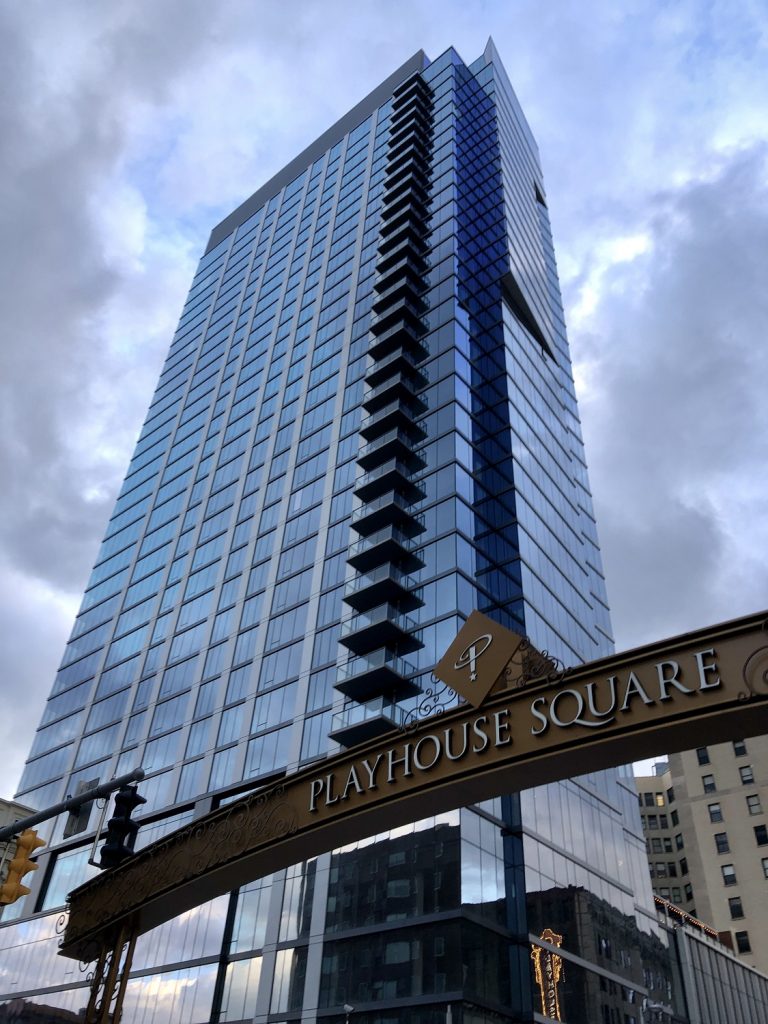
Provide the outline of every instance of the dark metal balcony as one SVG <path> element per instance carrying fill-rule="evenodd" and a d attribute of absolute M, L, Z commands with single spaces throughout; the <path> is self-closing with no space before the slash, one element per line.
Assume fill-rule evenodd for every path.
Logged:
<path fill-rule="evenodd" d="M 376 268 L 379 273 L 383 274 L 406 256 L 418 262 L 426 264 L 426 246 L 422 238 L 415 242 L 407 233 L 396 244 L 388 245 L 386 254 L 378 253 Z M 388 239 L 388 243 L 393 240 Z"/>
<path fill-rule="evenodd" d="M 392 204 L 396 204 L 404 200 L 410 201 L 414 199 L 426 205 L 429 200 L 429 192 L 426 184 L 413 178 L 403 178 L 395 183 L 386 181 L 382 201 L 382 206 L 384 210 Z"/>
<path fill-rule="evenodd" d="M 346 696 L 362 703 L 369 701 L 374 698 L 383 696 L 398 700 L 417 695 L 421 690 L 411 681 L 417 670 L 414 665 L 408 662 L 390 650 L 384 648 L 362 657 L 355 657 L 339 667 L 335 688 Z"/>
<path fill-rule="evenodd" d="M 381 335 L 401 321 L 410 324 L 414 329 L 425 328 L 422 316 L 425 310 L 423 303 L 414 303 L 402 295 L 400 298 L 392 301 L 387 310 L 371 316 L 370 330 L 376 336 Z"/>
<path fill-rule="evenodd" d="M 424 79 L 419 76 L 415 76 L 411 79 L 404 83 L 395 91 L 392 104 L 393 111 L 399 113 L 413 101 L 415 100 L 424 105 L 428 105 L 431 100 L 431 91 Z"/>
<path fill-rule="evenodd" d="M 401 494 L 393 490 L 367 502 L 352 512 L 351 525 L 359 534 L 368 535 L 388 526 L 396 526 L 405 533 L 413 535 L 423 531 L 423 525 L 416 517 L 411 508 L 412 502 Z"/>
<path fill-rule="evenodd" d="M 395 147 L 409 135 L 414 134 L 425 136 L 429 134 L 432 126 L 432 117 L 428 107 L 416 103 L 403 114 L 398 113 L 391 121 L 389 143 L 390 147 Z"/>
<path fill-rule="evenodd" d="M 418 623 L 393 605 L 387 602 L 342 620 L 339 642 L 355 654 L 360 656 L 384 647 L 396 650 L 401 654 L 408 653 L 420 648 L 422 644 L 417 634 Z"/>
<path fill-rule="evenodd" d="M 426 213 L 420 211 L 409 205 L 403 208 L 390 218 L 382 219 L 382 224 L 380 230 L 380 250 L 385 240 L 400 233 L 409 226 L 422 237 L 426 232 Z"/>
<path fill-rule="evenodd" d="M 387 278 L 389 285 L 386 290 L 380 291 L 372 306 L 373 312 L 378 315 L 384 313 L 394 303 L 404 298 L 416 308 L 421 308 L 422 312 L 426 310 L 426 305 L 421 296 L 425 289 L 425 285 L 421 277 L 412 277 L 402 273 L 398 276 L 392 276 Z"/>
<path fill-rule="evenodd" d="M 420 258 L 415 258 L 413 254 L 408 252 L 401 258 L 379 274 L 374 284 L 374 290 L 379 296 L 383 296 L 391 289 L 400 282 L 406 280 L 418 289 L 425 289 L 424 277 L 428 269 L 426 261 Z"/>
<path fill-rule="evenodd" d="M 427 408 L 425 401 L 419 396 L 419 384 L 409 376 L 393 368 L 390 376 L 375 387 L 367 390 L 364 395 L 361 403 L 367 412 L 372 413 L 387 406 L 397 400 L 405 402 L 411 411 L 414 418 L 423 414 Z"/>
<path fill-rule="evenodd" d="M 430 353 L 423 340 L 423 336 L 426 332 L 426 324 L 421 321 L 415 323 L 399 319 L 395 324 L 377 336 L 371 337 L 369 344 L 369 353 L 374 360 L 380 361 L 399 348 L 407 348 L 418 362 L 424 361 Z"/>
<path fill-rule="evenodd" d="M 415 443 L 426 438 L 426 430 L 414 421 L 413 410 L 407 402 L 396 400 L 362 420 L 360 425 L 359 432 L 366 440 L 371 441 L 378 438 L 393 429 L 403 429 L 412 437 Z"/>
<path fill-rule="evenodd" d="M 399 200 L 387 203 L 382 206 L 380 219 L 383 224 L 388 224 L 398 216 L 408 213 L 422 221 L 426 220 L 429 215 L 426 202 L 416 197 L 413 192 L 402 193 Z"/>
<path fill-rule="evenodd" d="M 396 141 L 390 140 L 387 152 L 387 164 L 388 170 L 397 166 L 401 160 L 408 159 L 412 156 L 424 162 L 428 160 L 432 140 L 424 133 L 411 132 Z"/>
<path fill-rule="evenodd" d="M 372 388 L 376 387 L 385 381 L 396 371 L 405 374 L 413 383 L 419 389 L 426 387 L 429 380 L 429 373 L 421 367 L 422 360 L 409 350 L 401 346 L 371 365 L 365 376 L 365 383 Z"/>
<path fill-rule="evenodd" d="M 413 611 L 423 604 L 416 580 L 407 572 L 390 563 L 384 563 L 363 574 L 346 581 L 344 602 L 357 611 L 363 611 L 386 604 L 395 605 L 402 611 Z"/>
<path fill-rule="evenodd" d="M 348 563 L 359 572 L 370 575 L 370 571 L 386 564 L 389 570 L 390 563 L 406 574 L 412 573 L 423 567 L 424 562 L 419 554 L 417 544 L 413 538 L 394 526 L 388 526 L 354 542 L 348 549 Z M 350 593 L 357 588 L 349 585 L 356 584 L 356 579 L 348 582 Z"/>
<path fill-rule="evenodd" d="M 414 448 L 414 439 L 407 431 L 400 428 L 394 428 L 363 446 L 358 453 L 357 462 L 360 467 L 367 471 L 393 458 L 397 458 L 408 465 L 415 472 L 422 470 L 426 466 L 426 461 L 421 453 Z"/>
<path fill-rule="evenodd" d="M 355 481 L 354 493 L 361 501 L 368 502 L 394 489 L 411 502 L 421 501 L 425 495 L 423 488 L 411 478 L 412 471 L 406 463 L 396 459 L 391 459 L 386 462 L 365 473 Z"/>
<path fill-rule="evenodd" d="M 397 166 L 388 169 L 385 181 L 385 196 L 404 182 L 413 182 L 425 190 L 429 188 L 429 163 L 413 158 Z"/>
<path fill-rule="evenodd" d="M 341 711 L 333 714 L 329 738 L 344 747 L 349 747 L 381 737 L 399 728 L 401 717 L 399 709 L 393 701 L 385 697 L 379 697 L 363 704 L 353 701 L 345 702 Z"/>

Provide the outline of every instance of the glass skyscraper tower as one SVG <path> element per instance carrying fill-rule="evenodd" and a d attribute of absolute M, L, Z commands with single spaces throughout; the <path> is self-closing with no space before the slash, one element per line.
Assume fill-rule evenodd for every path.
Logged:
<path fill-rule="evenodd" d="M 342 747 L 399 726 L 431 685 L 431 669 L 472 609 L 479 608 L 569 665 L 610 652 L 610 629 L 537 146 L 491 42 L 470 66 L 451 49 L 431 63 L 420 51 L 214 229 L 195 276 L 21 781 L 18 800 L 42 808 L 93 782 L 143 766 L 140 844 L 150 841 L 243 792 Z M 625 770 L 589 776 L 451 812 L 319 857 L 207 904 L 139 939 L 126 998 L 126 1021 L 349 1021 L 371 1024 L 549 1019 L 543 983 L 531 947 L 547 926 L 562 937 L 557 995 L 564 1021 L 639 1020 L 641 998 L 670 1002 L 671 981 L 655 926 L 632 777 Z M 46 1020 L 75 1020 L 87 1000 L 86 976 L 55 954 L 56 924 L 68 891 L 94 873 L 87 863 L 97 814 L 84 832 L 67 836 L 66 815 L 54 824 L 32 895 L 6 911 L 0 924 L 0 1019 L 24 1020 L 29 1003 L 52 1007 Z"/>

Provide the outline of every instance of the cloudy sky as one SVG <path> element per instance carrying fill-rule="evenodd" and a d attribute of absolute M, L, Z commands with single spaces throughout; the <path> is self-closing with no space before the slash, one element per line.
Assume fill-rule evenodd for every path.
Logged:
<path fill-rule="evenodd" d="M 0 359 L 0 680 L 5 702 L 0 734 L 7 772 L 0 795 L 12 794 L 197 259 L 212 226 L 419 47 L 435 58 L 451 43 L 470 62 L 492 34 L 541 146 L 617 642 L 621 648 L 768 607 L 768 12 L 764 0 L 362 0 L 133 0 L 120 4 L 0 0 L 0 227 L 4 241 Z"/>

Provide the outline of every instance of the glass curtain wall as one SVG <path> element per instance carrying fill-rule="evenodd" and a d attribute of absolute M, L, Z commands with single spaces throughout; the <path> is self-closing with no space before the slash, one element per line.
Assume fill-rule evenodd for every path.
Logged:
<path fill-rule="evenodd" d="M 493 46 L 468 67 L 452 49 L 431 63 L 419 53 L 278 178 L 215 232 L 196 274 L 28 760 L 18 795 L 25 804 L 47 806 L 84 784 L 143 766 L 140 845 L 353 739 L 347 725 L 372 716 L 386 727 L 415 712 L 433 666 L 473 608 L 479 608 L 569 665 L 610 651 L 610 632 L 544 191 L 535 143 Z M 126 998 L 125 1021 L 344 1021 L 346 1003 L 359 1024 L 442 1022 L 520 1021 L 542 1011 L 530 943 L 549 927 L 562 936 L 564 1020 L 593 1024 L 604 1006 L 631 1019 L 637 993 L 666 991 L 668 971 L 653 917 L 636 805 L 621 769 L 508 796 L 397 829 L 254 882 L 141 938 Z M 65 839 L 63 817 L 54 826 L 35 892 L 4 913 L 0 928 L 0 1020 L 11 999 L 52 1007 L 50 1019 L 72 1020 L 87 1000 L 84 977 L 55 955 L 55 922 L 68 890 L 88 878 L 88 834 Z M 367 703 L 350 698 L 351 662 L 361 658 L 378 671 L 377 654 L 341 643 L 363 551 L 385 543 L 400 553 L 384 580 L 402 595 L 391 615 L 417 640 L 396 664 L 409 666 L 403 690 Z M 374 442 L 414 449 L 409 473 L 385 501 L 373 481 L 389 469 L 366 470 L 369 420 L 389 414 L 377 393 L 387 359 L 398 360 L 397 387 L 410 390 L 411 433 Z M 403 272 L 417 291 L 410 331 L 415 341 L 379 359 L 384 278 L 396 264 L 397 204 L 404 203 Z M 362 505 L 383 518 L 384 538 L 360 531 Z M 409 145 L 419 166 L 407 188 L 400 167 Z M 411 533 L 397 532 L 406 509 Z"/>

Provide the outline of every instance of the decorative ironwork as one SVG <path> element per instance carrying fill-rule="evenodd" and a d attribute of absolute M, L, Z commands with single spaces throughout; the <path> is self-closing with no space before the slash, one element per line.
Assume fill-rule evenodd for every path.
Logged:
<path fill-rule="evenodd" d="M 415 707 L 404 713 L 399 727 L 401 732 L 408 732 L 413 730 L 425 719 L 443 714 L 447 709 L 461 700 L 454 690 L 440 680 L 432 673 L 430 677 L 430 684 L 422 694 Z"/>
<path fill-rule="evenodd" d="M 254 846 L 293 834 L 297 827 L 294 813 L 284 802 L 285 787 L 283 783 L 272 788 L 255 792 L 243 801 L 224 808 L 204 824 L 195 822 L 152 847 L 151 852 L 143 851 L 135 856 L 143 861 L 140 874 L 130 870 L 113 875 L 108 870 L 92 880 L 91 885 L 108 891 L 110 902 L 140 904 L 144 894 L 173 888 L 180 878 L 193 878 L 206 873 L 213 864 L 223 864 L 235 860 Z M 99 922 L 93 915 L 79 914 L 76 931 L 83 935 L 98 929 Z M 102 954 L 95 950 L 94 959 Z"/>
<path fill-rule="evenodd" d="M 136 933 L 127 925 L 123 925 L 120 930 L 113 945 L 106 945 L 101 948 L 92 973 L 87 976 L 91 984 L 89 1001 L 86 1010 L 84 1024 L 120 1024 L 123 1002 L 136 941 Z"/>
<path fill-rule="evenodd" d="M 513 659 L 508 663 L 504 672 L 505 683 L 508 688 L 522 688 L 533 682 L 540 682 L 557 683 L 563 680 L 569 671 L 561 661 L 550 654 L 545 650 L 538 650 L 532 643 L 528 637 L 523 637 Z"/>

